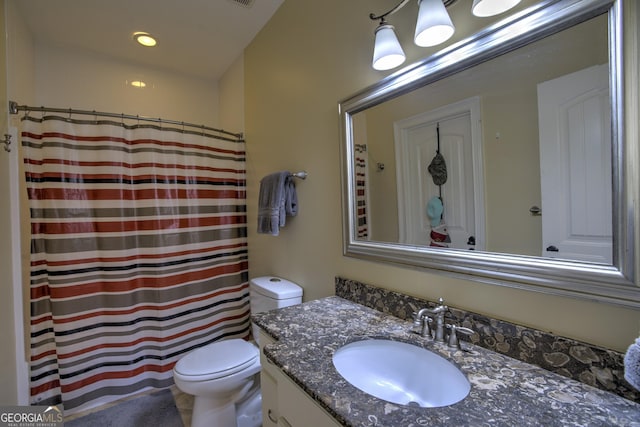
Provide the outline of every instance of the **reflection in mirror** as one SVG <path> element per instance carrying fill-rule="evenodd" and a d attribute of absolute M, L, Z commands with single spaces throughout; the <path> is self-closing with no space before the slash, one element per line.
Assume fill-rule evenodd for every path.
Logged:
<path fill-rule="evenodd" d="M 357 173 L 363 194 L 354 201 L 365 218 L 358 221 L 368 225 L 368 232 L 357 237 L 377 241 L 437 247 L 446 247 L 612 263 L 611 171 L 608 81 L 608 15 L 603 14 L 566 30 L 391 100 L 354 114 L 353 142 L 360 148 L 355 150 Z M 444 159 L 447 175 L 445 183 L 437 186 L 427 168 L 438 151 Z M 440 218 L 430 218 L 428 208 L 434 205 L 434 197 L 441 200 L 444 209 Z M 529 212 L 533 206 L 541 208 L 541 215 Z M 451 242 L 441 242 L 445 228 Z M 547 251 L 552 245 L 559 251 Z"/>
<path fill-rule="evenodd" d="M 505 20 L 350 97 L 340 104 L 343 132 L 345 219 L 345 254 L 430 268 L 483 281 L 640 307 L 640 293 L 634 276 L 633 228 L 637 220 L 626 206 L 628 186 L 620 170 L 637 167 L 624 156 L 621 90 L 620 3 L 610 0 L 562 0 L 541 4 Z"/>

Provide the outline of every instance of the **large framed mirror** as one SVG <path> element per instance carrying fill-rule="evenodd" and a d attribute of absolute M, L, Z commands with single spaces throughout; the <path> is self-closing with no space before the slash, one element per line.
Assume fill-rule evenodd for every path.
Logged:
<path fill-rule="evenodd" d="M 348 256 L 403 264 L 479 281 L 636 307 L 640 307 L 640 290 L 636 275 L 634 194 L 630 177 L 637 176 L 637 163 L 625 138 L 622 42 L 623 8 L 621 0 L 554 0 L 542 2 L 505 19 L 420 62 L 403 69 L 339 103 L 342 130 L 344 253 Z"/>

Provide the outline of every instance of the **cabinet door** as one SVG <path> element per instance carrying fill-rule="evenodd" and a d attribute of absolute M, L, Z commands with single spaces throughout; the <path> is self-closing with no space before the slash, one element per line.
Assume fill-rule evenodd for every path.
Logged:
<path fill-rule="evenodd" d="M 336 421 L 322 408 L 316 403 L 299 387 L 283 374 L 281 374 L 278 385 L 279 419 L 278 426 L 305 427 L 338 427 L 341 425 Z"/>
<path fill-rule="evenodd" d="M 262 399 L 262 411 L 263 427 L 276 427 L 278 424 L 278 395 L 277 391 L 278 381 L 279 369 L 267 360 L 262 350 L 264 346 L 276 341 L 269 336 L 260 328 L 259 335 L 260 351 L 261 371 L 260 375 Z"/>
<path fill-rule="evenodd" d="M 261 360 L 262 368 L 260 377 L 262 397 L 262 411 L 263 427 L 276 427 L 278 419 L 278 393 L 277 389 L 278 385 L 277 380 L 273 376 L 269 369 L 265 369 L 265 365 L 268 363 L 262 355 Z"/>
<path fill-rule="evenodd" d="M 260 377 L 261 381 L 263 421 L 263 427 L 341 427 L 323 408 L 316 403 L 299 387 L 291 380 L 275 365 L 267 359 L 263 352 L 264 346 L 276 341 L 261 330 L 259 334 L 261 369 Z"/>

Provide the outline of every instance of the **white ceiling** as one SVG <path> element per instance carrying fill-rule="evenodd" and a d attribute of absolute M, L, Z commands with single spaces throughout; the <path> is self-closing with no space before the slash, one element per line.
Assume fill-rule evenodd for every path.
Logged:
<path fill-rule="evenodd" d="M 89 50 L 125 61 L 170 70 L 217 81 L 271 17 L 284 0 L 14 0 L 36 42 Z M 158 38 L 158 46 L 151 48 L 143 48 L 133 41 L 132 36 L 135 31 L 146 31 Z"/>

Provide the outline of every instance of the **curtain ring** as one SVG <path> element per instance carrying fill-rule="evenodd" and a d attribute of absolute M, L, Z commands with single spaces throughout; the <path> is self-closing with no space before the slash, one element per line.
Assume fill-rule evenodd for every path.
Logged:
<path fill-rule="evenodd" d="M 68 110 L 68 116 L 66 121 L 69 122 L 73 121 L 72 120 L 71 117 L 72 113 L 72 109 L 70 107 Z"/>
<path fill-rule="evenodd" d="M 201 128 L 201 136 L 205 136 L 205 127 L 202 123 Z"/>
<path fill-rule="evenodd" d="M 97 125 L 98 123 L 98 119 L 97 114 L 95 110 L 91 111 L 93 112 L 94 118 L 94 124 L 96 124 Z"/>

